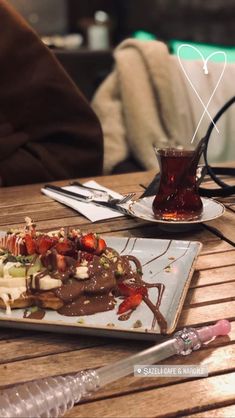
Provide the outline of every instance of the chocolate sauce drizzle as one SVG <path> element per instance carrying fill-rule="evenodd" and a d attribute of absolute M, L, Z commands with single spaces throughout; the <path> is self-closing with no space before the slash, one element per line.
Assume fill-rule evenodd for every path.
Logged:
<path fill-rule="evenodd" d="M 38 309 L 34 311 L 31 311 L 27 309 L 24 311 L 23 318 L 29 319 L 33 319 L 40 320 L 44 318 L 45 314 L 45 310 L 41 309 Z"/>
<path fill-rule="evenodd" d="M 152 277 L 156 277 L 158 274 L 163 272 L 166 268 L 171 266 L 186 255 L 186 253 L 187 253 L 190 246 L 190 242 L 189 242 L 187 247 L 183 253 L 179 256 L 170 261 L 160 270 L 156 272 L 152 275 Z M 146 266 L 146 263 L 145 264 Z"/>
<path fill-rule="evenodd" d="M 98 312 L 103 312 L 114 309 L 116 303 L 115 296 L 119 296 L 118 292 L 118 284 L 124 282 L 129 286 L 134 288 L 143 287 L 147 289 L 157 288 L 157 300 L 155 304 L 149 299 L 148 293 L 143 297 L 143 301 L 153 313 L 152 330 L 158 324 L 161 332 L 166 334 L 167 328 L 167 324 L 166 320 L 160 311 L 160 307 L 165 287 L 163 283 L 149 283 L 144 281 L 142 277 L 143 275 L 142 266 L 139 260 L 133 255 L 124 255 L 118 254 L 113 248 L 107 248 L 104 254 L 100 256 L 94 255 L 92 260 L 87 263 L 88 273 L 88 278 L 83 280 L 75 278 L 76 272 L 76 266 L 78 261 L 68 256 L 63 257 L 66 267 L 63 272 L 58 271 L 57 259 L 58 255 L 54 249 L 45 258 L 41 257 L 45 269 L 34 275 L 29 282 L 29 290 L 36 295 L 36 300 L 40 307 L 40 294 L 46 295 L 46 291 L 41 290 L 40 282 L 45 275 L 62 280 L 62 286 L 50 289 L 49 293 L 54 297 L 57 302 L 60 301 L 57 311 L 60 315 L 70 316 L 91 315 Z M 132 312 L 131 311 L 119 316 L 119 320 L 128 320 Z M 124 247 L 122 253 L 127 249 L 129 239 Z M 149 263 L 162 255 L 162 254 L 149 261 L 144 265 L 150 264 Z M 137 238 L 133 243 L 131 252 L 133 251 Z M 170 243 L 164 253 L 169 249 Z M 80 254 L 78 254 L 78 260 L 80 259 Z M 33 315 L 28 317 L 36 317 Z"/>
<path fill-rule="evenodd" d="M 125 256 L 128 261 L 132 261 L 136 266 L 135 284 L 138 286 L 143 286 L 149 289 L 153 288 L 157 288 L 158 292 L 158 295 L 156 305 L 154 305 L 148 296 L 143 296 L 143 300 L 149 308 L 153 313 L 154 316 L 151 328 L 153 330 L 157 322 L 162 333 L 166 333 L 167 329 L 167 324 L 166 320 L 159 310 L 161 303 L 163 294 L 165 289 L 165 285 L 161 283 L 149 283 L 145 282 L 142 278 L 142 266 L 139 260 L 134 256 L 130 255 L 127 255 Z M 140 272 L 140 274 L 137 273 Z"/>
<path fill-rule="evenodd" d="M 129 237 L 126 241 L 124 248 L 121 250 L 120 254 L 123 254 L 125 251 L 130 241 L 130 239 Z"/>
<path fill-rule="evenodd" d="M 166 254 L 170 247 L 172 243 L 172 240 L 170 240 L 165 250 L 160 254 L 159 254 L 153 258 L 149 260 L 144 264 L 143 263 L 143 267 L 162 257 L 162 256 Z"/>

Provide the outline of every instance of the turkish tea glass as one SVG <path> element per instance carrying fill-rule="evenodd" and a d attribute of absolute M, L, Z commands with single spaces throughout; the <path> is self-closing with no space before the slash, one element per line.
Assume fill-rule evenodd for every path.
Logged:
<path fill-rule="evenodd" d="M 159 163 L 160 171 L 160 181 L 158 191 L 153 202 L 153 210 L 155 218 L 157 219 L 173 221 L 189 221 L 198 218 L 202 212 L 203 206 L 202 201 L 198 192 L 196 173 L 200 156 L 193 150 L 185 150 L 174 148 L 162 148 L 160 149 L 155 149 L 156 155 Z"/>

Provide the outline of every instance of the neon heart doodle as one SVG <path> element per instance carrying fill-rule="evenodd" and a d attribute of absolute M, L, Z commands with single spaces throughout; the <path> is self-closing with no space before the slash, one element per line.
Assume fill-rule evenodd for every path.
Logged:
<path fill-rule="evenodd" d="M 216 129 L 217 133 L 220 133 L 210 114 L 208 108 L 221 81 L 226 67 L 227 61 L 227 54 L 223 51 L 216 51 L 212 53 L 206 58 L 203 55 L 200 50 L 196 47 L 192 45 L 188 44 L 182 44 L 177 51 L 177 57 L 182 70 L 188 81 L 203 107 L 204 110 L 199 121 L 195 131 L 191 140 L 192 144 L 194 140 L 205 114 L 207 114 Z M 209 74 L 208 66 L 208 62 L 213 56 L 218 55 L 222 55 L 224 58 L 224 64 L 220 76 L 212 93 L 207 103 L 205 104 L 196 89 L 194 85 L 186 71 L 181 61 L 180 52 L 183 48 L 190 48 L 196 51 L 200 55 L 203 64 L 202 68 L 205 75 Z"/>

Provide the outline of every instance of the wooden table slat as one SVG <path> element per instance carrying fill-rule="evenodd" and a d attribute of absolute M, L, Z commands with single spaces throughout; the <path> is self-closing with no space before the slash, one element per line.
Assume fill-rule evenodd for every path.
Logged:
<path fill-rule="evenodd" d="M 230 406 L 218 408 L 216 409 L 211 409 L 208 411 L 194 414 L 186 415 L 190 418 L 214 418 L 234 418 L 235 416 L 235 405 L 230 405 Z"/>
<path fill-rule="evenodd" d="M 204 379 L 181 383 L 174 386 L 165 387 L 137 393 L 134 395 L 127 395 L 122 397 L 110 398 L 98 401 L 94 404 L 91 402 L 75 406 L 72 411 L 65 415 L 65 417 L 75 418 L 90 418 L 91 416 L 94 418 L 113 418 L 117 416 L 121 418 L 126 418 L 128 413 L 128 417 L 133 418 L 179 417 L 186 413 L 196 412 L 202 410 L 207 410 L 210 405 L 217 407 L 232 403 L 234 399 L 235 373 L 229 373 Z"/>

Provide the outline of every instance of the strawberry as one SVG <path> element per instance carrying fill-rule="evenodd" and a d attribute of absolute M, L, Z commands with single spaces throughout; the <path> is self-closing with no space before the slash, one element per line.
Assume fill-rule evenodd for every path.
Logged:
<path fill-rule="evenodd" d="M 134 294 L 126 298 L 119 306 L 118 310 L 118 314 L 122 314 L 127 312 L 128 311 L 136 309 L 140 303 L 141 303 L 143 298 L 142 294 L 137 293 L 139 294 Z"/>
<path fill-rule="evenodd" d="M 118 288 L 120 292 L 121 296 L 129 296 L 137 294 L 141 294 L 143 296 L 147 296 L 147 288 L 144 286 L 140 286 L 136 287 L 132 286 L 129 286 L 123 282 L 122 282 L 118 284 Z"/>
<path fill-rule="evenodd" d="M 69 255 L 73 256 L 75 252 L 75 248 L 74 243 L 70 240 L 65 239 L 62 241 L 60 241 L 56 244 L 55 248 L 58 253 L 64 255 Z"/>
<path fill-rule="evenodd" d="M 17 255 L 21 255 L 25 256 L 29 253 L 27 253 L 26 243 L 22 241 L 19 245 L 18 243 L 19 250 L 18 248 Z"/>
<path fill-rule="evenodd" d="M 35 253 L 36 253 L 36 244 L 35 239 L 30 235 L 32 234 L 25 234 L 25 242 L 27 251 L 27 255 L 31 255 Z"/>
<path fill-rule="evenodd" d="M 135 289 L 132 287 L 127 286 L 124 282 L 118 284 L 118 288 L 121 296 L 130 296 L 135 293 Z"/>
<path fill-rule="evenodd" d="M 15 250 L 17 249 L 15 247 L 17 236 L 14 234 L 13 233 L 10 237 L 8 247 L 9 252 L 15 255 L 18 255 Z"/>
<path fill-rule="evenodd" d="M 39 237 L 38 238 L 36 242 L 37 242 L 37 252 L 40 254 L 44 254 L 50 249 L 57 243 L 57 238 L 48 236 L 49 235 L 43 235 Z"/>
<path fill-rule="evenodd" d="M 96 235 L 93 233 L 89 233 L 87 234 L 82 236 L 80 240 L 80 244 L 82 248 L 82 250 L 84 250 L 91 253 L 95 252 L 97 248 L 98 242 Z"/>
<path fill-rule="evenodd" d="M 98 238 L 97 249 L 96 247 L 95 254 L 98 255 L 99 255 L 103 253 L 107 247 L 106 242 L 105 243 L 104 239 L 100 238 Z"/>
<path fill-rule="evenodd" d="M 147 296 L 148 294 L 147 288 L 144 286 L 140 286 L 136 288 L 135 291 L 136 294 L 141 294 L 143 296 Z"/>
<path fill-rule="evenodd" d="M 59 272 L 65 272 L 67 267 L 66 264 L 65 256 L 64 255 L 56 254 L 56 256 L 57 268 Z"/>
<path fill-rule="evenodd" d="M 48 251 L 48 252 L 41 255 L 40 259 L 43 266 L 47 268 L 46 269 L 50 271 L 54 271 L 57 270 L 57 257 L 56 259 L 57 253 L 54 251 Z"/>

